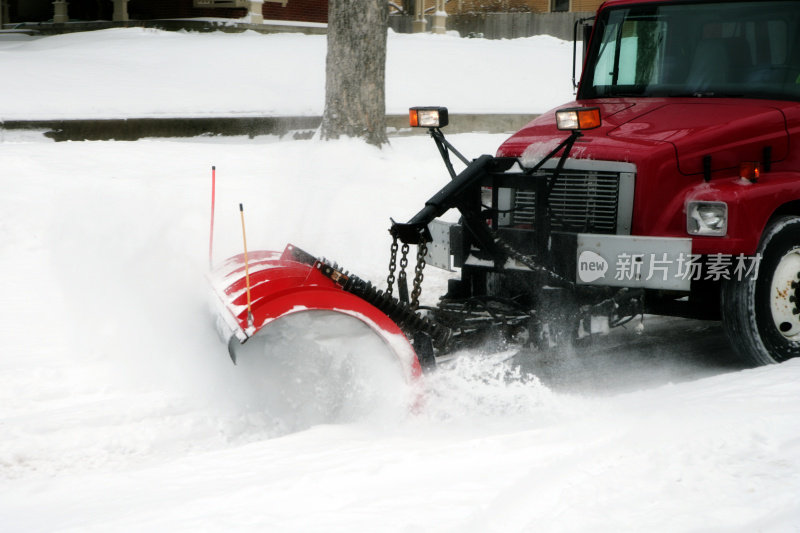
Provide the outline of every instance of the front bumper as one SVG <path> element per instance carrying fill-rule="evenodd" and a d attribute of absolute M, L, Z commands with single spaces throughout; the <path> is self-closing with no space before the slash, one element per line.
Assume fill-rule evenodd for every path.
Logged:
<path fill-rule="evenodd" d="M 550 269 L 559 276 L 578 285 L 606 287 L 621 287 L 678 291 L 689 291 L 692 279 L 696 277 L 701 266 L 701 257 L 692 254 L 692 239 L 620 235 L 580 234 L 553 231 L 551 238 L 551 252 L 549 257 L 537 259 L 537 263 Z M 469 267 L 497 272 L 502 270 L 522 272 L 530 270 L 527 266 L 511 258 L 507 259 L 504 264 L 497 264 L 476 250 L 460 250 L 461 228 L 458 224 L 443 223 L 437 220 L 429 226 L 434 240 L 428 247 L 427 264 L 452 271 L 452 267 Z M 533 232 L 522 230 L 501 230 L 497 233 L 521 253 L 533 255 Z"/>
<path fill-rule="evenodd" d="M 682 291 L 689 291 L 697 257 L 692 255 L 692 240 L 688 238 L 678 238 L 577 234 L 575 282 L 582 285 L 592 285 Z"/>

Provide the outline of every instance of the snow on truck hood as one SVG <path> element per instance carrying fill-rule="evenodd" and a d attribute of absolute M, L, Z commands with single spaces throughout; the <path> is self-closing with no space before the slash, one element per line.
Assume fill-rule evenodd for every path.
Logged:
<path fill-rule="evenodd" d="M 572 156 L 576 158 L 631 161 L 651 156 L 656 145 L 671 144 L 677 157 L 679 170 L 684 174 L 699 174 L 703 172 L 703 157 L 711 156 L 712 170 L 734 168 L 742 161 L 758 161 L 763 159 L 764 146 L 771 146 L 773 161 L 782 160 L 788 153 L 788 136 L 785 117 L 780 108 L 755 100 L 680 98 L 649 99 L 628 99 L 611 103 L 600 100 L 575 102 L 559 107 L 564 108 L 577 105 L 600 108 L 603 125 L 595 130 L 586 131 L 573 150 Z M 555 110 L 551 110 L 533 121 L 505 142 L 498 150 L 497 156 L 520 157 L 527 166 L 536 160 L 542 151 L 541 146 L 555 145 L 567 136 L 567 132 L 557 130 L 555 124 Z"/>

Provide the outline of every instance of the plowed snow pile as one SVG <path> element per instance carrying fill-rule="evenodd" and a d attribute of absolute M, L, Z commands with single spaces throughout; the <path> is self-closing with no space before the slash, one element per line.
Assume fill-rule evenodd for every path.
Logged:
<path fill-rule="evenodd" d="M 257 411 L 263 410 L 286 432 L 306 429 L 317 424 L 355 422 L 375 417 L 397 419 L 414 407 L 414 390 L 406 382 L 400 365 L 387 345 L 365 324 L 354 317 L 328 311 L 307 311 L 287 316 L 273 323 L 237 350 L 238 371 L 247 381 L 240 391 L 242 403 Z"/>
<path fill-rule="evenodd" d="M 40 137 L 4 135 L 0 148 L 0 275 L 0 529 L 4 532 L 168 531 L 389 532 L 429 531 L 634 532 L 797 532 L 800 517 L 800 361 L 748 371 L 725 363 L 726 346 L 712 325 L 663 321 L 646 322 L 644 335 L 626 334 L 587 353 L 567 352 L 515 368 L 504 354 L 464 354 L 422 382 L 423 401 L 410 411 L 398 407 L 416 392 L 395 381 L 377 356 L 382 347 L 350 340 L 361 333 L 334 325 L 335 334 L 298 359 L 310 358 L 317 365 L 293 367 L 293 354 L 279 346 L 274 361 L 254 356 L 234 367 L 216 333 L 206 304 L 211 165 L 217 165 L 216 260 L 241 251 L 238 202 L 244 202 L 250 248 L 280 249 L 288 242 L 334 261 L 378 285 L 387 277 L 389 217 L 407 219 L 449 179 L 429 138 L 423 134 L 396 138 L 383 151 L 347 140 L 326 143 L 272 138 L 113 142 L 52 143 Z M 455 135 L 450 140 L 466 155 L 493 152 L 503 135 Z M 428 268 L 422 298 L 431 304 L 445 287 L 446 275 Z M 288 334 L 306 336 L 312 325 L 297 324 Z M 343 386 L 330 388 L 325 373 Z M 287 402 L 284 390 L 298 394 Z"/>

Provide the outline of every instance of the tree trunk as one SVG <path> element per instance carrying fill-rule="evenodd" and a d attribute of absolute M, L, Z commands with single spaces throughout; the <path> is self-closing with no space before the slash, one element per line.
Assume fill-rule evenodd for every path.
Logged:
<path fill-rule="evenodd" d="M 321 138 L 334 139 L 343 136 L 363 138 L 369 143 L 379 146 L 387 142 L 385 112 L 385 68 L 389 5 L 386 0 L 329 0 L 327 42 L 325 107 L 321 128 Z"/>

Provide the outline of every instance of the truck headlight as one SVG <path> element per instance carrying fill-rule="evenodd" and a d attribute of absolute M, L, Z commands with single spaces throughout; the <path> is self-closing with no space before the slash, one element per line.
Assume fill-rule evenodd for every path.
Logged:
<path fill-rule="evenodd" d="M 711 236 L 725 236 L 727 232 L 727 223 L 728 213 L 727 204 L 723 202 L 695 201 L 690 201 L 687 205 L 687 231 L 690 235 Z"/>
<path fill-rule="evenodd" d="M 417 127 L 438 128 L 447 126 L 449 120 L 447 107 L 414 107 L 409 109 L 409 123 L 411 127 Z"/>

